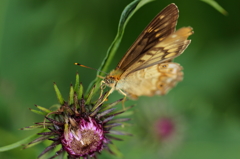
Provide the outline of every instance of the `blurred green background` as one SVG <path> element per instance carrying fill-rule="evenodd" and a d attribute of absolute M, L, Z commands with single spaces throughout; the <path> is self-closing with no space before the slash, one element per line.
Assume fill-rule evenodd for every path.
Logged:
<path fill-rule="evenodd" d="M 140 9 L 132 18 L 127 26 L 123 40 L 109 71 L 114 68 L 126 51 L 145 27 L 157 13 L 169 4 L 174 2 L 179 7 L 180 15 L 177 27 L 192 26 L 195 32 L 190 38 L 192 42 L 186 51 L 174 61 L 184 66 L 184 80 L 164 97 L 142 97 L 136 101 L 127 102 L 126 105 L 136 103 L 130 127 L 125 127 L 126 131 L 132 132 L 134 137 L 125 137 L 124 142 L 114 142 L 125 159 L 165 158 L 176 159 L 210 159 L 214 158 L 221 159 L 235 159 L 240 157 L 240 68 L 239 64 L 240 56 L 240 23 L 239 19 L 240 13 L 240 1 L 233 1 L 217 0 L 219 4 L 229 12 L 228 16 L 223 15 L 207 4 L 201 1 L 167 0 L 156 0 Z M 57 102 L 53 88 L 53 82 L 56 82 L 63 95 L 67 100 L 70 83 L 75 83 L 75 72 L 79 73 L 85 89 L 96 76 L 96 71 L 76 66 L 72 63 L 78 62 L 91 67 L 99 68 L 108 48 L 115 36 L 120 15 L 125 6 L 132 1 L 128 0 L 97 0 L 87 1 L 81 0 L 61 1 L 29 0 L 13 1 L 1 0 L 0 11 L 0 67 L 1 71 L 0 80 L 0 146 L 8 145 L 35 133 L 35 131 L 22 131 L 18 129 L 42 120 L 42 117 L 31 113 L 27 108 L 34 108 L 34 103 L 48 108 Z M 154 137 L 154 122 L 164 117 L 171 119 L 175 125 L 174 134 L 167 139 Z M 44 148 L 44 144 L 23 151 L 18 148 L 0 154 L 0 158 L 5 159 L 21 158 L 28 159 L 35 158 Z M 100 157 L 105 159 L 118 158 L 104 152 Z M 123 96 L 115 92 L 113 97 L 117 99 Z"/>

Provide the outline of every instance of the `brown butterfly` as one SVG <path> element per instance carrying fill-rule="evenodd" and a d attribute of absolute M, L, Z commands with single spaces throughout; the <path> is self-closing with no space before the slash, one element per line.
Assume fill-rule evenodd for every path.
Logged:
<path fill-rule="evenodd" d="M 187 47 L 191 41 L 187 39 L 193 32 L 191 27 L 184 27 L 176 31 L 175 30 L 176 25 L 179 14 L 178 9 L 176 5 L 172 3 L 160 12 L 143 31 L 118 64 L 116 68 L 107 75 L 102 82 L 107 86 L 111 87 L 111 91 L 116 90 L 128 97 L 135 99 L 139 96 L 152 96 L 156 94 L 163 95 L 165 94 L 180 81 L 182 80 L 183 76 L 182 67 L 177 63 L 172 62 L 172 58 L 173 59 L 181 54 Z"/>

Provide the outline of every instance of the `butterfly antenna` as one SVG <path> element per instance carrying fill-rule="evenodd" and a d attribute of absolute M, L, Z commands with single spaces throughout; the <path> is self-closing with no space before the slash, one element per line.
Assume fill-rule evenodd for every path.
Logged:
<path fill-rule="evenodd" d="M 99 72 L 103 72 L 103 73 L 107 74 L 107 73 L 94 68 L 89 67 L 78 63 L 73 63 L 76 65 L 87 68 L 99 71 Z"/>

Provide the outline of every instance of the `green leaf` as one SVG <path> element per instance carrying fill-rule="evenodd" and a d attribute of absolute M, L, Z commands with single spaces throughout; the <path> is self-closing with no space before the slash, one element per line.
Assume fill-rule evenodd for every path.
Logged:
<path fill-rule="evenodd" d="M 0 147 L 0 152 L 7 151 L 21 146 L 28 143 L 33 140 L 40 135 L 35 134 L 31 136 L 17 142 L 6 146 Z M 39 133 L 45 131 L 44 129 L 39 132 Z"/>
<path fill-rule="evenodd" d="M 79 92 L 78 90 L 77 95 L 78 99 L 81 99 L 83 94 L 83 87 L 81 82 L 79 86 Z"/>
<path fill-rule="evenodd" d="M 32 130 L 38 128 L 43 128 L 43 125 L 33 125 L 26 127 L 20 129 L 23 130 Z M 47 124 L 48 124 L 48 123 L 47 122 Z"/>
<path fill-rule="evenodd" d="M 123 155 L 117 147 L 117 146 L 113 144 L 109 144 L 110 151 L 111 150 L 114 154 L 115 156 L 119 158 L 123 158 L 124 156 Z"/>
<path fill-rule="evenodd" d="M 79 75 L 77 72 L 76 77 L 74 89 L 74 90 L 78 95 L 79 91 L 79 86 L 80 82 Z"/>
<path fill-rule="evenodd" d="M 92 97 L 94 93 L 95 87 L 95 85 L 94 85 L 91 90 L 86 99 L 86 100 L 85 104 L 88 105 L 90 104 Z"/>
<path fill-rule="evenodd" d="M 42 142 L 43 141 L 41 141 L 31 144 L 29 144 L 25 145 L 23 149 L 26 149 L 34 146 Z"/>
<path fill-rule="evenodd" d="M 96 84 L 96 88 L 94 93 L 99 89 L 101 80 L 103 80 L 98 77 L 101 76 L 105 76 L 105 73 L 103 73 L 108 71 L 108 67 L 114 56 L 121 42 L 125 29 L 126 26 L 128 22 L 135 12 L 139 9 L 144 5 L 154 0 L 135 0 L 128 5 L 126 6 L 121 15 L 119 23 L 118 28 L 117 34 L 114 40 L 108 49 L 107 54 L 100 67 L 98 70 L 101 70 L 97 72 L 97 76 L 91 84 L 89 85 L 87 93 L 88 92 L 89 92 L 93 85 Z M 101 71 L 103 72 L 100 72 Z"/>
<path fill-rule="evenodd" d="M 46 114 L 53 112 L 48 109 L 37 105 L 35 105 L 37 108 L 46 113 L 48 113 Z"/>
<path fill-rule="evenodd" d="M 47 113 L 40 111 L 29 108 L 29 110 L 33 112 L 34 113 L 45 116 L 46 114 L 47 116 Z"/>
<path fill-rule="evenodd" d="M 103 106 L 103 108 L 99 111 L 102 112 L 106 110 L 110 109 L 121 102 L 122 102 L 123 98 L 107 105 Z"/>
<path fill-rule="evenodd" d="M 59 104 L 55 104 L 51 106 L 50 109 L 54 109 L 57 110 L 62 106 Z"/>
<path fill-rule="evenodd" d="M 61 93 L 58 88 L 55 82 L 54 85 L 54 89 L 55 91 L 60 104 L 62 104 L 60 105 L 64 104 L 64 100 L 61 94 Z"/>
<path fill-rule="evenodd" d="M 132 111 L 127 111 L 123 113 L 118 115 L 118 117 L 128 117 L 133 115 L 135 113 Z"/>
<path fill-rule="evenodd" d="M 125 117 L 133 114 L 133 112 L 131 111 L 127 111 L 127 110 L 132 108 L 134 105 L 127 107 L 121 110 L 117 110 L 112 112 L 109 114 L 108 113 L 109 116 L 114 115 L 116 115 L 116 113 L 118 117 Z M 101 110 L 100 112 L 102 113 Z M 125 113 L 127 114 L 124 114 Z M 125 115 L 122 115 L 123 114 Z"/>
<path fill-rule="evenodd" d="M 70 87 L 69 99 L 68 103 L 69 105 L 73 104 L 74 99 L 73 95 L 74 97 L 74 89 L 72 85 Z"/>
<path fill-rule="evenodd" d="M 219 5 L 216 1 L 212 0 L 200 0 L 208 4 L 217 10 L 224 15 L 228 15 L 227 11 Z"/>

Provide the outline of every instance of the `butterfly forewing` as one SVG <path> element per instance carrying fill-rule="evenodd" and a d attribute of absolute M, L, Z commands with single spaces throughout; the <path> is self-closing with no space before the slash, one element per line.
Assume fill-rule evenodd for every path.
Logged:
<path fill-rule="evenodd" d="M 132 65 L 133 65 L 153 47 L 158 43 L 174 32 L 178 17 L 178 12 L 179 12 L 177 7 L 175 4 L 171 4 L 168 6 L 160 12 L 146 28 L 140 35 L 134 43 L 130 48 L 122 59 L 119 63 L 116 69 L 120 69 L 124 72 L 126 70 L 130 70 Z"/>
<path fill-rule="evenodd" d="M 191 40 L 187 40 L 188 36 L 190 36 L 192 33 L 192 28 L 190 27 L 186 27 L 178 30 L 174 33 L 173 33 L 166 38 L 164 40 L 157 44 L 153 47 L 145 54 L 141 57 L 138 61 L 139 64 L 136 64 L 132 69 L 127 72 L 126 70 L 123 76 L 125 75 L 125 76 L 131 73 L 144 68 L 149 67 L 156 64 L 171 60 L 172 59 L 180 55 L 186 48 L 189 44 L 190 44 Z"/>

